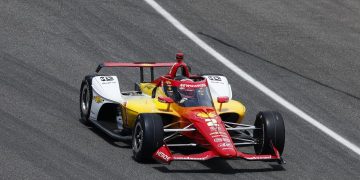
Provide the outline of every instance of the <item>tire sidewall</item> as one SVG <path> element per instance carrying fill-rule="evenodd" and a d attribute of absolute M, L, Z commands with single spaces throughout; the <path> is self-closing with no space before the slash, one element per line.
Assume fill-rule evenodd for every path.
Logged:
<path fill-rule="evenodd" d="M 144 148 L 143 144 L 144 146 L 144 142 L 145 126 L 144 121 L 141 116 L 138 116 L 138 117 L 135 124 L 133 133 L 132 142 L 132 146 L 134 158 L 137 160 L 138 159 L 143 159 L 142 154 L 144 154 Z M 135 150 L 135 145 L 136 137 L 135 137 L 138 132 L 137 133 L 137 128 L 139 125 L 143 132 L 143 142 L 142 140 L 141 148 L 137 150 Z"/>
<path fill-rule="evenodd" d="M 156 114 L 140 114 L 137 119 L 133 130 L 133 139 L 132 141 L 133 153 L 135 160 L 139 161 L 140 162 L 144 162 L 149 160 L 152 159 L 152 155 L 159 147 L 163 145 L 163 128 L 161 116 L 160 116 Z M 143 131 L 143 140 L 141 146 L 141 148 L 137 151 L 136 152 L 134 147 L 135 143 L 135 137 L 137 133 L 137 129 L 136 128 L 140 125 Z"/>
<path fill-rule="evenodd" d="M 80 91 L 80 111 L 81 119 L 80 117 L 81 122 L 87 125 L 89 124 L 89 120 L 91 108 L 92 102 L 92 89 L 91 82 L 89 81 L 93 80 L 91 78 L 89 79 L 87 78 L 83 80 L 82 83 Z M 87 94 L 88 93 L 89 93 L 88 106 L 86 114 L 85 115 L 82 109 L 83 91 L 83 90 L 86 86 L 88 90 Z"/>
<path fill-rule="evenodd" d="M 281 155 L 284 149 L 285 139 L 285 128 L 283 119 L 280 113 L 271 111 L 267 111 L 263 112 L 259 112 L 256 118 L 255 124 L 256 128 L 262 128 L 257 130 L 256 134 L 254 131 L 254 136 L 259 136 L 255 138 L 260 138 L 260 136 L 258 135 L 262 135 L 262 141 L 258 142 L 261 143 L 254 146 L 254 148 L 256 153 L 259 154 L 270 154 L 274 153 L 273 151 L 272 144 L 279 151 L 280 155 Z M 259 131 L 260 131 L 264 132 L 259 134 Z"/>

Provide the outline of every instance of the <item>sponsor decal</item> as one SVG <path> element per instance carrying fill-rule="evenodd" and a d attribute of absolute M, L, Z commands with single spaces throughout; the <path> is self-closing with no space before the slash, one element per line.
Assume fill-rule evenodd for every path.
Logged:
<path fill-rule="evenodd" d="M 223 142 L 230 143 L 231 142 L 229 138 L 227 137 L 216 137 L 218 138 L 214 138 L 214 142 Z"/>
<path fill-rule="evenodd" d="M 209 155 L 207 155 L 203 157 L 177 157 L 173 159 L 180 160 L 206 160 L 207 159 Z"/>
<path fill-rule="evenodd" d="M 140 64 L 140 66 L 147 67 L 151 67 L 153 65 L 151 64 Z"/>
<path fill-rule="evenodd" d="M 247 158 L 247 159 L 252 160 L 257 160 L 268 159 L 272 159 L 271 155 L 266 156 L 264 155 L 260 156 L 255 156 Z"/>
<path fill-rule="evenodd" d="M 217 131 L 219 129 L 216 127 L 210 127 L 210 130 L 213 131 Z"/>
<path fill-rule="evenodd" d="M 218 124 L 216 119 L 205 119 L 205 122 L 207 122 L 207 124 L 209 127 L 213 127 L 213 126 L 217 127 L 220 125 Z"/>
<path fill-rule="evenodd" d="M 201 112 L 195 115 L 202 118 L 212 118 L 216 117 L 216 114 L 211 112 L 209 113 Z"/>
<path fill-rule="evenodd" d="M 207 114 L 210 116 L 208 117 L 212 118 L 217 116 L 215 113 L 211 112 Z"/>
<path fill-rule="evenodd" d="M 112 84 L 117 83 L 113 81 L 111 82 L 112 81 L 108 82 L 102 82 L 103 86 L 105 84 Z"/>
<path fill-rule="evenodd" d="M 229 142 L 227 143 L 231 142 L 230 139 L 226 138 L 223 138 L 224 143 L 225 142 Z"/>
<path fill-rule="evenodd" d="M 227 138 L 227 134 L 224 132 L 214 132 L 210 133 L 211 136 L 216 135 L 225 135 Z"/>
<path fill-rule="evenodd" d="M 160 151 L 157 151 L 156 154 L 157 156 L 163 159 L 167 162 L 170 160 L 170 157 L 164 153 Z"/>
<path fill-rule="evenodd" d="M 232 145 L 229 143 L 222 143 L 217 146 L 219 147 L 230 147 Z"/>
<path fill-rule="evenodd" d="M 165 81 L 165 84 L 170 85 L 172 84 L 171 81 Z"/>
<path fill-rule="evenodd" d="M 228 136 L 226 135 L 213 135 L 210 137 L 215 138 L 228 138 Z"/>
<path fill-rule="evenodd" d="M 186 84 L 182 83 L 184 84 L 180 84 L 180 88 L 199 88 L 206 87 L 206 84 Z"/>
<path fill-rule="evenodd" d="M 102 98 L 99 96 L 94 96 L 93 98 L 96 103 L 102 103 L 104 101 L 103 98 Z"/>
<path fill-rule="evenodd" d="M 222 128 L 223 127 L 217 126 L 212 126 L 208 128 L 211 130 L 209 131 L 214 132 L 215 131 L 224 132 Z"/>
<path fill-rule="evenodd" d="M 145 85 L 144 88 L 145 90 L 145 88 L 147 89 L 151 89 L 155 86 L 151 85 Z"/>

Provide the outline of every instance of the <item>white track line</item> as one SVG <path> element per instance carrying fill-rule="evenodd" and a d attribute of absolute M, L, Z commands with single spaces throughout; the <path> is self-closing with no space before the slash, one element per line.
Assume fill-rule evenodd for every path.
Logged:
<path fill-rule="evenodd" d="M 356 153 L 360 156 L 360 148 L 330 129 L 313 118 L 274 92 L 245 72 L 229 60 L 215 50 L 198 37 L 176 19 L 164 9 L 156 2 L 153 0 L 144 0 L 174 26 L 203 49 L 223 64 L 235 73 L 264 93 L 271 98 L 292 112 L 296 114 L 300 117 L 337 141 Z"/>

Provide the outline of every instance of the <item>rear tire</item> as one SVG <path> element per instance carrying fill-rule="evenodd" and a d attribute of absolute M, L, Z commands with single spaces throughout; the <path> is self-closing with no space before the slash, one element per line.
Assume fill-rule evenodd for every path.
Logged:
<path fill-rule="evenodd" d="M 280 155 L 283 153 L 285 141 L 285 128 L 283 119 L 280 113 L 272 111 L 266 111 L 264 112 L 259 112 L 257 115 L 255 123 L 255 127 L 260 129 L 255 129 L 253 135 L 255 139 L 257 139 L 259 144 L 256 144 L 254 147 L 256 154 L 273 154 L 274 152 L 271 143 L 275 146 L 275 148 L 279 151 Z"/>
<path fill-rule="evenodd" d="M 91 80 L 87 79 L 83 80 L 81 85 L 80 94 L 80 117 L 81 115 L 80 122 L 81 122 L 86 125 L 90 125 L 90 121 L 89 120 L 91 105 L 92 99 L 92 95 L 91 78 L 89 79 Z"/>
<path fill-rule="evenodd" d="M 163 123 L 160 115 L 156 114 L 140 114 L 137 119 L 133 132 L 132 145 L 134 159 L 139 162 L 145 162 L 151 160 L 154 152 L 163 145 L 163 139 L 164 135 L 163 128 Z"/>

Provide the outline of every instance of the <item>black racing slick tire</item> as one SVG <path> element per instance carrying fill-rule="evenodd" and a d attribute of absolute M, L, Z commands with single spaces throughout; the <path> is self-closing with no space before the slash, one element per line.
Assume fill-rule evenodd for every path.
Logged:
<path fill-rule="evenodd" d="M 86 77 L 82 82 L 80 90 L 80 122 L 81 122 L 86 125 L 90 125 L 90 123 L 89 119 L 91 107 L 92 99 L 92 89 L 91 82 L 92 78 L 90 77 Z"/>
<path fill-rule="evenodd" d="M 254 146 L 255 152 L 257 154 L 272 154 L 274 153 L 273 146 L 279 151 L 280 155 L 283 153 L 285 142 L 285 128 L 283 119 L 280 113 L 272 111 L 266 111 L 262 112 L 259 112 L 256 117 L 255 124 L 254 124 L 257 129 L 255 129 L 253 135 L 256 140 L 259 143 Z"/>
<path fill-rule="evenodd" d="M 154 152 L 163 145 L 163 139 L 164 135 L 163 128 L 163 124 L 161 116 L 157 114 L 140 114 L 137 119 L 133 130 L 132 145 L 133 154 L 136 161 L 141 162 L 145 162 L 151 160 Z"/>

